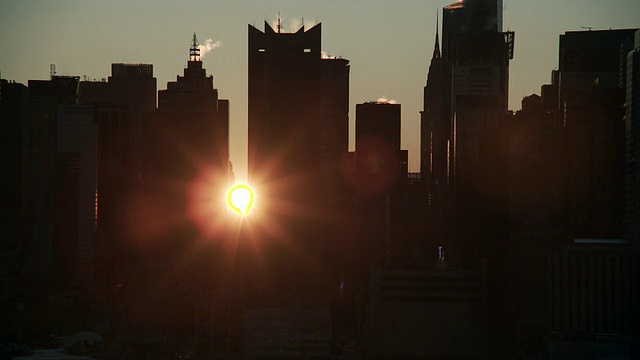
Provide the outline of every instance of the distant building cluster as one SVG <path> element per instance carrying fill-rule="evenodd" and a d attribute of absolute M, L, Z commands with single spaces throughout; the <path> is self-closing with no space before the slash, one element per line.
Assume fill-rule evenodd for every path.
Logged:
<path fill-rule="evenodd" d="M 263 31 L 248 25 L 248 182 L 256 191 L 255 210 L 242 219 L 227 210 L 225 191 L 236 182 L 229 156 L 230 101 L 222 98 L 203 66 L 195 33 L 184 72 L 158 92 L 152 64 L 113 64 L 108 79 L 89 81 L 52 72 L 50 80 L 30 80 L 27 85 L 0 79 L 0 230 L 0 341 L 6 354 L 25 355 L 28 349 L 62 346 L 58 337 L 89 330 L 106 341 L 100 347 L 70 346 L 65 351 L 98 357 L 125 358 L 195 357 L 199 359 L 344 359 L 635 358 L 640 356 L 640 170 L 640 29 L 568 32 L 559 36 L 559 65 L 538 94 L 523 98 L 521 111 L 508 111 L 509 64 L 514 55 L 515 32 L 503 30 L 502 0 L 464 0 L 443 8 L 423 93 L 423 109 L 420 113 L 420 173 L 408 173 L 408 153 L 401 145 L 401 104 L 382 99 L 355 105 L 355 151 L 348 151 L 350 61 L 321 55 L 321 24 L 289 33 L 265 23 Z"/>

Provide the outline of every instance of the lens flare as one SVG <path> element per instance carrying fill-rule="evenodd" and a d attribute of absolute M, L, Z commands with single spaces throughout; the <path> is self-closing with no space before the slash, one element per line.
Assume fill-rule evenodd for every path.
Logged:
<path fill-rule="evenodd" d="M 228 205 L 232 209 L 242 216 L 246 216 L 252 208 L 254 201 L 255 196 L 253 191 L 248 185 L 242 184 L 241 185 L 237 185 L 230 189 L 227 195 Z"/>

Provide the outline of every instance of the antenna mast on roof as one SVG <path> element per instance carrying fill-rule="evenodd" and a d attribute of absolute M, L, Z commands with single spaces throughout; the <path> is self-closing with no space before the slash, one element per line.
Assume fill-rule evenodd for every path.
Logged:
<path fill-rule="evenodd" d="M 190 48 L 190 54 L 189 61 L 200 61 L 200 51 L 195 31 L 194 32 L 192 40 L 192 44 Z"/>
<path fill-rule="evenodd" d="M 277 33 L 281 33 L 281 30 L 282 26 L 281 21 L 280 12 L 278 12 L 277 19 L 276 27 L 277 29 Z"/>

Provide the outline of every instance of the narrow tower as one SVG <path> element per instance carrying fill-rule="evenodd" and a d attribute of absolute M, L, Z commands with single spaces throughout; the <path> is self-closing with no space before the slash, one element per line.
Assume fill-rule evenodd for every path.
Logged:
<path fill-rule="evenodd" d="M 447 202 L 449 198 L 451 171 L 450 165 L 451 145 L 451 68 L 448 61 L 442 57 L 439 38 L 438 20 L 437 22 L 434 47 L 423 95 L 423 111 L 421 111 L 421 190 L 422 206 L 425 216 L 425 231 L 430 236 L 425 236 L 431 243 L 421 245 L 430 248 L 445 245 L 442 242 L 447 236 L 441 232 L 447 228 L 443 222 L 449 217 L 444 213 L 448 210 Z"/>
<path fill-rule="evenodd" d="M 194 32 L 190 49 L 190 56 L 189 61 L 192 62 L 199 62 L 201 61 L 200 56 L 200 52 L 199 45 L 197 40 L 196 33 Z"/>

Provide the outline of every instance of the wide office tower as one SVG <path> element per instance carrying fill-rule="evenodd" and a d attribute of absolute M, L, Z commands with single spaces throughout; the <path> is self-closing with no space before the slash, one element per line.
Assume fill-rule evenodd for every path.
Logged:
<path fill-rule="evenodd" d="M 566 146 L 567 166 L 564 173 L 564 184 L 566 191 L 567 241 L 577 238 L 620 238 L 623 234 L 625 183 L 625 100 L 627 53 L 633 49 L 635 29 L 614 29 L 610 30 L 566 32 L 559 37 L 558 68 L 559 84 L 557 122 L 567 134 Z"/>
<path fill-rule="evenodd" d="M 262 271 L 286 288 L 301 288 L 326 278 L 329 274 L 327 252 L 328 236 L 337 213 L 326 207 L 333 202 L 326 193 L 333 187 L 336 167 L 331 167 L 342 157 L 347 155 L 348 137 L 348 61 L 344 59 L 321 59 L 321 24 L 291 33 L 282 32 L 280 24 L 274 29 L 266 22 L 264 33 L 249 24 L 248 31 L 248 179 L 259 191 L 260 203 L 252 222 L 261 230 L 257 235 L 267 247 L 266 271 Z"/>
<path fill-rule="evenodd" d="M 292 185 L 286 189 L 294 198 L 294 192 L 306 192 L 301 186 L 313 177 L 320 160 L 321 124 L 322 119 L 321 104 L 321 23 L 306 31 L 302 28 L 295 33 L 281 33 L 279 26 L 277 33 L 265 22 L 265 33 L 249 25 L 248 152 L 248 175 L 252 182 L 267 182 L 273 191 L 279 191 L 272 182 L 278 179 L 289 179 Z"/>

